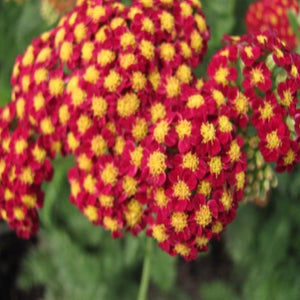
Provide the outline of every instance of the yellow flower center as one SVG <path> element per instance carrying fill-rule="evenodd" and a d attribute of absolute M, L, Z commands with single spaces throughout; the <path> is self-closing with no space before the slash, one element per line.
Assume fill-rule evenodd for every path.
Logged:
<path fill-rule="evenodd" d="M 54 95 L 52 96 L 57 96 L 62 95 L 62 94 L 64 90 L 64 83 L 62 79 L 58 78 L 54 78 L 50 80 L 49 84 L 49 88 L 50 94 Z"/>
<path fill-rule="evenodd" d="M 25 218 L 25 213 L 24 213 L 22 208 L 20 207 L 15 207 L 13 213 L 14 211 L 14 216 L 16 220 L 21 221 L 23 221 Z"/>
<path fill-rule="evenodd" d="M 244 49 L 246 54 L 248 58 L 252 58 L 253 56 L 252 47 L 250 46 L 246 46 Z"/>
<path fill-rule="evenodd" d="M 160 187 L 161 188 L 157 188 L 154 194 L 154 200 L 157 206 L 162 207 L 163 207 L 167 206 L 168 202 L 168 198 L 165 193 L 164 189 Z"/>
<path fill-rule="evenodd" d="M 152 105 L 150 109 L 151 117 L 151 119 L 152 123 L 156 123 L 159 119 L 163 119 L 166 115 L 166 110 L 165 106 L 161 103 L 157 103 L 153 105 Z"/>
<path fill-rule="evenodd" d="M 99 71 L 94 67 L 96 66 L 89 66 L 86 71 L 84 77 L 84 79 L 88 82 L 92 84 L 96 84 L 99 78 Z"/>
<path fill-rule="evenodd" d="M 271 104 L 267 102 L 265 102 L 263 107 L 260 106 L 259 109 L 260 115 L 262 120 L 270 120 L 273 115 L 273 108 Z"/>
<path fill-rule="evenodd" d="M 96 221 L 98 218 L 98 212 L 96 207 L 89 205 L 84 209 L 84 215 L 92 222 Z"/>
<path fill-rule="evenodd" d="M 191 250 L 190 249 L 190 248 L 183 244 L 176 244 L 174 248 L 175 252 L 180 255 L 183 256 L 187 256 L 189 255 Z"/>
<path fill-rule="evenodd" d="M 207 244 L 209 240 L 205 237 L 201 236 L 202 237 L 196 237 L 196 245 L 200 248 L 202 248 L 207 245 Z"/>
<path fill-rule="evenodd" d="M 85 42 L 83 45 L 81 52 L 82 52 L 82 59 L 86 61 L 90 60 L 93 57 L 94 45 L 92 42 Z"/>
<path fill-rule="evenodd" d="M 128 198 L 129 197 L 134 196 L 137 191 L 138 185 L 137 181 L 133 177 L 127 176 L 125 176 L 122 182 L 122 187 L 124 191 Z"/>
<path fill-rule="evenodd" d="M 200 53 L 203 47 L 203 39 L 201 35 L 195 30 L 194 30 L 191 35 L 191 48 L 195 50 L 195 51 L 199 53 L 199 51 Z"/>
<path fill-rule="evenodd" d="M 74 30 L 74 33 L 75 39 L 78 44 L 81 43 L 81 42 L 85 37 L 86 39 L 87 29 L 83 23 L 78 23 L 80 24 L 77 24 Z"/>
<path fill-rule="evenodd" d="M 113 70 L 112 69 L 106 77 L 105 76 L 104 83 L 104 87 L 110 92 L 115 92 L 120 84 L 121 84 L 122 79 L 121 75 L 116 72 Z"/>
<path fill-rule="evenodd" d="M 212 96 L 213 98 L 216 102 L 218 107 L 219 107 L 225 104 L 226 103 L 225 98 L 222 92 L 218 90 L 214 89 L 212 92 Z"/>
<path fill-rule="evenodd" d="M 161 28 L 162 30 L 166 30 L 169 33 L 171 33 L 174 27 L 175 21 L 174 22 L 174 17 L 169 13 L 165 11 L 164 11 L 160 14 Z"/>
<path fill-rule="evenodd" d="M 150 60 L 154 57 L 155 49 L 154 45 L 149 41 L 145 40 L 142 40 L 139 46 L 141 53 L 146 59 Z"/>
<path fill-rule="evenodd" d="M 45 135 L 54 133 L 55 129 L 50 118 L 51 117 L 48 117 L 44 118 L 41 122 L 41 129 L 43 133 L 44 135 L 45 133 Z"/>
<path fill-rule="evenodd" d="M 196 223 L 203 227 L 205 227 L 211 223 L 212 221 L 212 215 L 208 206 L 206 205 L 202 205 L 198 211 L 196 211 L 195 218 Z"/>
<path fill-rule="evenodd" d="M 291 104 L 293 100 L 293 97 L 290 90 L 288 89 L 289 90 L 285 90 L 283 94 L 283 99 L 280 100 L 280 104 L 282 104 L 284 106 L 289 107 Z"/>
<path fill-rule="evenodd" d="M 181 49 L 181 53 L 185 59 L 187 59 L 191 57 L 192 55 L 192 51 L 188 44 L 187 43 L 183 41 L 183 42 L 180 43 Z"/>
<path fill-rule="evenodd" d="M 241 151 L 240 147 L 236 141 L 235 139 L 231 144 L 230 147 L 230 151 L 229 149 L 228 153 L 232 162 L 235 162 L 239 160 L 241 156 Z"/>
<path fill-rule="evenodd" d="M 218 234 L 223 230 L 223 226 L 221 222 L 218 221 L 216 222 L 212 225 L 212 232 L 216 234 Z"/>
<path fill-rule="evenodd" d="M 204 180 L 200 182 L 197 187 L 197 193 L 204 195 L 205 197 L 209 197 L 210 194 L 212 189 L 211 184 L 209 181 L 206 181 Z"/>
<path fill-rule="evenodd" d="M 216 176 L 217 176 L 221 173 L 222 169 L 222 164 L 221 157 L 217 156 L 216 157 L 212 157 L 209 162 L 210 172 Z"/>
<path fill-rule="evenodd" d="M 163 120 L 158 123 L 157 124 L 155 128 L 153 133 L 154 137 L 155 140 L 159 143 L 163 143 L 167 134 L 168 134 L 169 129 L 169 125 L 167 121 Z"/>
<path fill-rule="evenodd" d="M 157 91 L 158 87 L 159 87 L 161 82 L 161 78 L 160 73 L 157 70 L 153 71 L 153 72 L 149 74 L 148 78 L 151 84 L 153 89 L 155 90 L 153 91 Z"/>
<path fill-rule="evenodd" d="M 27 167 L 23 169 L 21 176 L 21 181 L 24 183 L 28 184 L 32 184 L 34 181 L 34 174 L 31 168 L 29 167 Z"/>
<path fill-rule="evenodd" d="M 299 74 L 298 71 L 297 67 L 293 64 L 291 67 L 291 74 L 294 78 L 298 77 Z"/>
<path fill-rule="evenodd" d="M 151 19 L 147 18 L 145 18 L 142 22 L 142 30 L 148 32 L 152 34 L 154 33 L 154 24 Z"/>
<path fill-rule="evenodd" d="M 36 204 L 37 200 L 36 195 L 33 194 L 33 195 L 26 194 L 21 197 L 22 201 L 26 206 L 26 207 L 30 209 L 30 208 L 34 208 Z"/>
<path fill-rule="evenodd" d="M 131 66 L 137 63 L 137 61 L 135 55 L 131 53 L 126 53 L 128 54 L 120 55 L 120 64 L 122 68 L 127 69 Z"/>
<path fill-rule="evenodd" d="M 180 5 L 181 10 L 181 14 L 185 17 L 186 17 L 190 16 L 193 12 L 192 7 L 186 2 L 181 2 Z"/>
<path fill-rule="evenodd" d="M 171 61 L 174 57 L 175 53 L 175 49 L 173 45 L 170 43 L 163 43 L 160 48 L 160 55 L 161 59 L 168 61 Z"/>
<path fill-rule="evenodd" d="M 91 194 L 94 194 L 96 189 L 95 190 L 95 186 L 97 181 L 91 174 L 89 174 L 85 177 L 84 181 L 83 186 L 86 191 Z"/>
<path fill-rule="evenodd" d="M 273 150 L 281 146 L 282 143 L 277 134 L 277 130 L 273 131 L 272 132 L 267 134 L 266 136 L 267 146 L 268 149 Z"/>
<path fill-rule="evenodd" d="M 176 72 L 176 76 L 179 81 L 183 83 L 189 83 L 192 79 L 192 72 L 189 66 L 188 66 L 184 64 L 179 66 Z"/>
<path fill-rule="evenodd" d="M 165 225 L 161 224 L 159 225 L 153 225 L 152 230 L 152 236 L 160 243 L 166 241 L 168 238 L 168 236 L 165 231 L 166 231 L 166 229 Z"/>
<path fill-rule="evenodd" d="M 182 165 L 184 168 L 187 168 L 194 172 L 195 171 L 198 169 L 199 164 L 199 160 L 196 154 L 192 154 L 190 151 L 183 156 L 183 160 Z"/>
<path fill-rule="evenodd" d="M 138 169 L 140 167 L 142 158 L 143 158 L 143 148 L 142 146 L 138 146 L 135 150 L 130 153 L 131 161 L 131 163 L 135 165 Z"/>
<path fill-rule="evenodd" d="M 77 121 L 77 123 L 78 131 L 82 134 L 84 134 L 92 125 L 92 121 L 89 117 L 85 115 L 81 115 Z"/>
<path fill-rule="evenodd" d="M 34 74 L 34 79 L 37 85 L 47 80 L 48 78 L 48 71 L 44 68 L 39 68 L 41 69 L 37 69 Z"/>
<path fill-rule="evenodd" d="M 92 167 L 92 160 L 89 158 L 88 157 L 84 152 L 83 154 L 79 155 L 77 159 L 77 161 L 78 165 L 81 170 L 90 171 Z"/>
<path fill-rule="evenodd" d="M 25 112 L 25 102 L 24 98 L 20 98 L 17 100 L 16 107 L 16 113 L 18 118 L 23 119 Z"/>
<path fill-rule="evenodd" d="M 102 206 L 106 208 L 108 207 L 112 207 L 113 206 L 114 198 L 113 196 L 107 195 L 100 195 L 99 197 L 99 201 Z"/>
<path fill-rule="evenodd" d="M 184 182 L 185 181 L 180 180 L 173 186 L 173 193 L 176 198 L 177 196 L 179 200 L 182 200 L 190 198 L 191 192 L 188 185 Z"/>
<path fill-rule="evenodd" d="M 66 104 L 62 104 L 64 105 L 61 105 L 58 112 L 59 118 L 59 120 L 62 125 L 66 125 L 66 124 L 68 121 L 70 117 L 69 111 L 68 109 L 68 105 Z"/>
<path fill-rule="evenodd" d="M 93 115 L 96 117 L 102 118 L 103 117 L 106 115 L 108 105 L 106 101 L 103 97 L 98 97 L 94 96 L 92 99 L 92 107 Z"/>
<path fill-rule="evenodd" d="M 127 93 L 122 97 L 118 99 L 117 104 L 117 111 L 120 116 L 124 118 L 128 117 L 135 114 L 138 109 L 140 105 L 140 101 L 136 94 L 132 93 Z"/>
<path fill-rule="evenodd" d="M 171 218 L 171 223 L 175 230 L 175 232 L 181 232 L 187 227 L 188 223 L 187 224 L 188 215 L 183 212 L 173 212 Z"/>
<path fill-rule="evenodd" d="M 180 140 L 182 140 L 186 137 L 185 136 L 189 137 L 191 136 L 192 126 L 191 122 L 187 120 L 180 120 L 176 126 L 175 129 L 177 133 Z"/>
<path fill-rule="evenodd" d="M 284 160 L 284 164 L 285 166 L 290 165 L 294 162 L 296 157 L 294 151 L 290 149 L 289 149 L 287 153 L 283 159 Z"/>
<path fill-rule="evenodd" d="M 165 172 L 166 168 L 167 168 L 165 160 L 167 156 L 159 151 L 153 151 L 155 152 L 151 153 L 148 159 L 148 165 L 150 172 L 151 175 L 153 176 L 157 176 Z"/>
<path fill-rule="evenodd" d="M 233 200 L 232 193 L 228 192 L 223 192 L 223 196 L 222 194 L 221 200 L 220 200 L 224 207 L 227 212 L 229 211 L 232 206 Z"/>
<path fill-rule="evenodd" d="M 239 93 L 236 99 L 235 100 L 235 107 L 238 113 L 241 114 L 246 114 L 248 112 L 249 102 L 248 104 L 248 99 L 243 93 Z"/>
<path fill-rule="evenodd" d="M 115 60 L 116 56 L 115 52 L 106 49 L 102 49 L 99 53 L 97 57 L 97 62 L 101 67 L 105 67 L 107 65 L 111 63 Z"/>
<path fill-rule="evenodd" d="M 214 77 L 217 83 L 225 85 L 228 83 L 227 77 L 229 74 L 229 70 L 227 68 L 221 67 L 217 70 L 217 71 Z"/>
<path fill-rule="evenodd" d="M 104 184 L 108 185 L 109 184 L 113 186 L 117 183 L 118 173 L 118 168 L 113 165 L 113 163 L 107 163 L 105 166 L 105 167 L 101 173 L 101 178 L 104 183 Z"/>
<path fill-rule="evenodd" d="M 71 56 L 73 53 L 73 46 L 71 42 L 65 41 L 64 41 L 61 47 L 60 52 L 60 57 L 63 62 L 65 62 L 69 61 Z"/>
<path fill-rule="evenodd" d="M 126 143 L 124 138 L 121 136 L 117 136 L 115 143 L 114 150 L 114 152 L 118 155 L 122 155 L 124 148 Z"/>
<path fill-rule="evenodd" d="M 260 83 L 264 82 L 264 76 L 262 72 L 259 68 L 255 68 L 253 69 L 252 69 L 250 73 L 251 73 L 251 83 L 254 85 L 258 85 L 256 84 Z"/>
<path fill-rule="evenodd" d="M 125 211 L 125 218 L 128 226 L 133 227 L 137 225 L 141 220 L 143 213 L 142 205 L 141 205 L 137 200 L 133 199 L 126 205 L 127 211 Z"/>
<path fill-rule="evenodd" d="M 145 86 L 147 82 L 147 80 L 145 76 L 142 72 L 133 72 L 132 79 L 132 89 L 136 92 L 140 91 L 140 90 L 144 89 Z"/>
<path fill-rule="evenodd" d="M 204 103 L 205 102 L 203 96 L 199 94 L 195 94 L 197 95 L 193 95 L 188 98 L 187 104 L 186 104 L 188 108 L 193 109 L 197 109 L 201 107 Z"/>
<path fill-rule="evenodd" d="M 215 129 L 213 124 L 208 122 L 202 124 L 200 130 L 203 140 L 204 143 L 206 143 L 214 141 L 215 137 Z"/>
<path fill-rule="evenodd" d="M 135 37 L 131 32 L 127 32 L 125 33 L 121 36 L 121 40 L 120 42 L 123 49 L 126 50 L 129 46 L 133 46 L 132 47 L 136 45 L 136 42 Z"/>
<path fill-rule="evenodd" d="M 26 141 L 27 140 L 21 139 L 17 141 L 16 140 L 15 149 L 17 155 L 18 153 L 18 155 L 23 153 L 25 150 L 26 148 L 27 150 L 28 145 Z"/>
<path fill-rule="evenodd" d="M 118 229 L 118 221 L 116 219 L 106 216 L 103 219 L 103 223 L 105 227 L 106 228 L 112 232 L 117 231 Z"/>
<path fill-rule="evenodd" d="M 179 96 L 179 95 L 181 91 L 181 86 L 179 80 L 175 77 L 169 77 L 168 79 L 167 77 L 166 88 L 167 97 L 171 98 Z"/>

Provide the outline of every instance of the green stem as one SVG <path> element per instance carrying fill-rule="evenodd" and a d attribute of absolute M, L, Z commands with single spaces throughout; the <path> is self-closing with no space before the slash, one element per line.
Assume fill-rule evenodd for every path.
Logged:
<path fill-rule="evenodd" d="M 147 298 L 148 286 L 149 288 L 150 274 L 151 257 L 152 249 L 152 240 L 151 238 L 147 238 L 147 242 L 146 243 L 144 260 L 142 274 L 141 282 L 140 284 L 138 296 L 137 300 L 146 300 Z"/>

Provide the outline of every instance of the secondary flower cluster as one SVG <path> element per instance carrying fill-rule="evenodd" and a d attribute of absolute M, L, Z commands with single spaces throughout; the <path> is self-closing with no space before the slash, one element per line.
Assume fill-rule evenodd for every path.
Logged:
<path fill-rule="evenodd" d="M 259 0 L 250 5 L 246 14 L 245 20 L 248 32 L 252 33 L 256 33 L 268 30 L 271 30 L 275 32 L 281 40 L 285 42 L 288 46 L 292 48 L 296 46 L 297 42 L 296 37 L 289 23 L 289 20 L 287 14 L 288 10 L 292 10 L 299 14 L 299 4 L 297 0 Z"/>
<path fill-rule="evenodd" d="M 208 72 L 210 79 L 219 84 L 228 99 L 228 105 L 233 107 L 233 117 L 243 133 L 245 139 L 249 140 L 254 135 L 258 135 L 258 148 L 266 162 L 276 162 L 276 172 L 291 171 L 299 159 L 299 111 L 297 97 L 297 92 L 299 88 L 300 60 L 298 55 L 287 50 L 281 41 L 270 33 L 262 33 L 257 35 L 247 35 L 240 38 L 228 38 L 226 46 L 213 57 L 208 67 Z M 251 129 L 253 126 L 256 132 Z"/>

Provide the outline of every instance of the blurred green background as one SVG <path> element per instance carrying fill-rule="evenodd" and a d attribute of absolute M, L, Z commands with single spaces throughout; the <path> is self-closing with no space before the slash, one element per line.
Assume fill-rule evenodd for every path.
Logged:
<path fill-rule="evenodd" d="M 72 165 L 72 161 L 58 158 L 55 164 L 55 176 L 53 181 L 44 187 L 46 194 L 45 206 L 41 214 L 41 229 L 37 237 L 28 241 L 19 240 L 0 222 L 0 299 L 16 299 L 81 300 L 86 299 L 125 300 L 136 299 L 142 270 L 145 241 L 143 234 L 136 238 L 129 236 L 120 240 L 113 240 L 108 233 L 91 225 L 68 201 L 69 187 L 66 177 L 66 170 Z M 201 255 L 196 262 L 187 263 L 181 259 L 170 257 L 155 246 L 152 253 L 149 299 L 159 299 L 245 300 L 296 300 L 300 299 L 300 173 L 298 168 L 293 173 L 279 176 L 279 187 L 271 193 L 268 206 L 263 208 L 248 204 L 241 204 L 236 219 L 223 236 L 220 242 L 213 242 L 208 252 Z M 22 52 L 31 39 L 49 27 L 40 16 L 40 2 L 27 0 L 23 5 L 0 0 L 0 100 L 2 105 L 9 100 L 11 88 L 9 82 L 10 74 L 16 55 Z M 211 29 L 211 37 L 208 53 L 203 63 L 196 71 L 198 75 L 203 75 L 210 57 L 220 46 L 220 40 L 224 33 L 237 35 L 245 32 L 243 19 L 250 0 L 203 0 L 202 5 Z"/>

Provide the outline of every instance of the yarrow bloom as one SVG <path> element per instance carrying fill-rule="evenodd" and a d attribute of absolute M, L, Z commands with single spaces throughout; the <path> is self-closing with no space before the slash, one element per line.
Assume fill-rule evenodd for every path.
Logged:
<path fill-rule="evenodd" d="M 296 37 L 289 23 L 289 20 L 287 14 L 288 10 L 291 10 L 298 14 L 299 12 L 299 5 L 298 1 L 294 0 L 258 0 L 250 5 L 246 14 L 245 20 L 248 33 L 256 33 L 268 30 L 270 30 L 277 34 L 280 39 L 286 43 L 290 48 L 294 48 L 297 44 Z"/>
<path fill-rule="evenodd" d="M 219 89 L 228 100 L 226 109 L 229 110 L 229 116 L 233 123 L 246 129 L 242 135 L 248 141 L 255 139 L 256 142 L 247 143 L 245 152 L 250 153 L 249 160 L 257 156 L 256 152 L 259 151 L 262 156 L 260 160 L 275 163 L 277 172 L 291 171 L 298 162 L 300 157 L 299 140 L 298 103 L 296 94 L 300 87 L 299 74 L 300 62 L 299 55 L 289 51 L 275 35 L 266 32 L 253 35 L 247 35 L 240 37 L 225 38 L 227 44 L 213 57 L 208 67 L 209 80 L 217 84 L 216 76 L 225 70 L 234 69 L 233 73 L 237 74 L 234 79 L 226 78 L 226 85 L 219 83 Z M 264 196 L 270 188 L 270 184 L 265 184 L 266 188 L 262 188 Z M 252 167 L 251 172 L 255 170 L 260 173 L 262 166 Z M 257 137 L 252 137 L 254 128 L 257 133 Z M 249 181 L 253 181 L 254 174 L 251 174 Z M 264 173 L 273 174 L 272 170 Z M 268 175 L 269 181 L 274 177 Z M 262 165 L 267 166 L 263 161 Z M 221 66 L 219 61 L 223 61 Z M 228 77 L 229 71 L 226 73 Z"/>
<path fill-rule="evenodd" d="M 136 1 L 129 8 L 117 2 L 79 1 L 74 9 L 62 18 L 57 28 L 43 34 L 32 42 L 23 55 L 17 57 L 11 80 L 13 86 L 12 101 L 16 117 L 17 127 L 25 131 L 22 143 L 17 141 L 18 156 L 15 162 L 25 167 L 27 158 L 23 152 L 34 142 L 45 152 L 34 152 L 48 164 L 39 166 L 41 172 L 36 183 L 32 174 L 26 169 L 25 173 L 30 191 L 44 179 L 50 179 L 51 169 L 48 165 L 49 158 L 53 160 L 58 152 L 63 155 L 73 154 L 77 165 L 68 172 L 71 189 L 71 200 L 90 221 L 112 232 L 115 238 L 129 231 L 135 235 L 151 223 L 157 213 L 151 210 L 154 189 L 161 189 L 162 193 L 170 193 L 168 175 L 171 171 L 172 158 L 179 142 L 187 146 L 181 148 L 181 156 L 190 149 L 189 155 L 184 156 L 184 164 L 191 169 L 192 178 L 185 172 L 184 180 L 178 181 L 181 175 L 176 175 L 176 199 L 183 199 L 182 188 L 188 187 L 190 195 L 196 188 L 197 181 L 207 175 L 199 167 L 206 165 L 204 158 L 200 159 L 192 148 L 192 131 L 195 125 L 188 107 L 186 115 L 177 114 L 184 108 L 186 99 L 194 94 L 191 109 L 195 110 L 200 103 L 196 97 L 203 97 L 192 87 L 198 83 L 190 68 L 198 65 L 206 50 L 209 33 L 205 18 L 197 1 L 174 1 L 170 4 Z M 22 236 L 27 237 L 38 229 L 38 220 L 25 212 L 20 218 L 35 227 L 26 234 L 21 233 L 25 225 L 15 222 L 8 206 L 3 205 L 2 216 Z M 208 162 L 219 185 L 228 181 L 222 170 L 222 155 L 215 152 Z M 186 253 L 185 258 L 196 257 Z M 12 135 L 20 134 L 18 128 Z M 11 186 L 3 181 L 3 187 Z M 168 251 L 174 253 L 173 248 Z"/>

